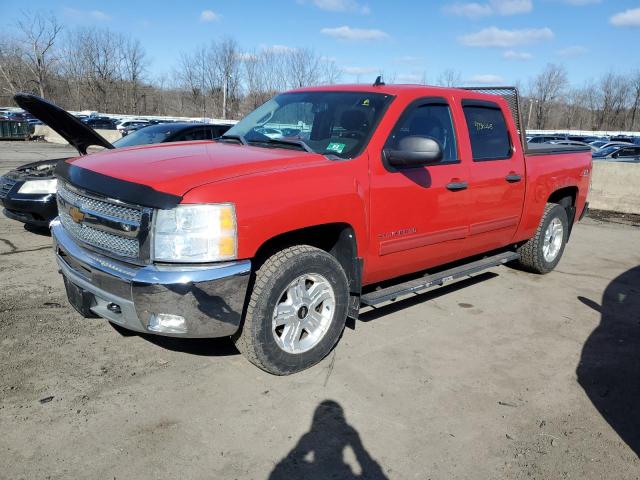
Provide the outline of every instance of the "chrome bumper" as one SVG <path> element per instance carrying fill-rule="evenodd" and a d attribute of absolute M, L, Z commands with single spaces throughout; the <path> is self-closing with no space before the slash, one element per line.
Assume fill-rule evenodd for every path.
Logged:
<path fill-rule="evenodd" d="M 51 229 L 57 262 L 66 281 L 79 289 L 91 313 L 134 331 L 181 337 L 219 337 L 233 335 L 239 327 L 249 280 L 251 264 L 249 260 L 229 262 L 206 266 L 173 265 L 169 266 L 152 265 L 141 267 L 120 262 L 80 247 L 63 228 L 56 218 L 51 224 Z M 176 330 L 158 328 L 155 320 L 160 314 L 184 317 L 184 326 Z"/>

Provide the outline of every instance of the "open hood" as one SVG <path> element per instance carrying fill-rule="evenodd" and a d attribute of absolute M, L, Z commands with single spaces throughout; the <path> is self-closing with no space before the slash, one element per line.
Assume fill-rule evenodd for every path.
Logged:
<path fill-rule="evenodd" d="M 15 102 L 22 108 L 27 111 L 47 125 L 59 134 L 70 144 L 77 149 L 81 155 L 86 155 L 88 146 L 101 146 L 108 149 L 114 149 L 114 146 L 94 130 L 66 111 L 52 103 L 32 94 L 23 93 L 19 93 L 14 96 Z"/>

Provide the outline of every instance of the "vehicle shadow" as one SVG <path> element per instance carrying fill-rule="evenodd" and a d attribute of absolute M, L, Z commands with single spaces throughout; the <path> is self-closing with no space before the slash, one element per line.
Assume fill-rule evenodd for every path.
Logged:
<path fill-rule="evenodd" d="M 121 336 L 128 337 L 136 336 L 162 348 L 173 351 L 198 356 L 205 356 L 218 357 L 239 355 L 239 352 L 229 337 L 211 338 L 187 338 L 171 337 L 141 333 L 129 330 L 112 323 L 108 322 Z"/>
<path fill-rule="evenodd" d="M 332 400 L 325 400 L 316 407 L 309 432 L 305 433 L 288 455 L 277 464 L 269 476 L 269 480 L 291 480 L 298 479 L 313 480 L 336 479 L 344 480 L 357 479 L 383 480 L 387 478 L 379 464 L 373 459 L 364 447 L 357 431 L 350 425 L 346 421 L 343 409 L 340 404 Z M 359 467 L 356 471 L 346 462 L 344 456 L 346 448 L 350 448 L 354 455 Z"/>
<path fill-rule="evenodd" d="M 576 370 L 578 381 L 593 404 L 604 418 L 630 448 L 640 457 L 640 357 L 640 266 L 636 266 L 614 279 L 607 287 L 603 295 L 601 305 L 590 299 L 583 297 L 577 297 L 583 303 L 601 314 L 600 324 L 590 335 L 583 348 L 579 365 Z"/>
<path fill-rule="evenodd" d="M 36 226 L 29 224 L 24 224 L 24 229 L 29 232 L 38 235 L 50 237 L 51 235 L 50 229 L 48 227 Z"/>
<path fill-rule="evenodd" d="M 451 284 L 445 285 L 429 291 L 404 298 L 395 302 L 378 307 L 360 314 L 358 320 L 365 322 L 371 321 L 381 317 L 418 304 L 432 300 L 459 290 L 499 276 L 496 272 L 483 272 L 456 282 Z"/>

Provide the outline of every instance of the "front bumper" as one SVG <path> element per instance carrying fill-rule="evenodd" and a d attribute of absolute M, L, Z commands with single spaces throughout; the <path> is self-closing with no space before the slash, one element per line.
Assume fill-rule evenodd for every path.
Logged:
<path fill-rule="evenodd" d="M 64 277 L 69 299 L 76 309 L 86 316 L 97 315 L 133 331 L 163 335 L 194 338 L 221 337 L 234 334 L 239 328 L 252 265 L 248 259 L 205 266 L 173 265 L 151 265 L 143 267 L 122 263 L 81 247 L 73 240 L 57 219 L 50 224 L 57 262 Z M 178 331 L 160 330 L 154 320 L 161 314 L 184 317 L 184 327 Z"/>

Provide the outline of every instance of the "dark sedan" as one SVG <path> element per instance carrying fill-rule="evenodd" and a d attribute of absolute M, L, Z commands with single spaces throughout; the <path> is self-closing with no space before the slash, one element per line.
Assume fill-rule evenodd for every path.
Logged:
<path fill-rule="evenodd" d="M 636 146 L 632 144 L 626 145 L 614 145 L 600 149 L 592 154 L 592 158 L 595 160 L 605 160 L 621 162 L 640 163 L 640 146 Z"/>
<path fill-rule="evenodd" d="M 118 140 L 111 144 L 86 124 L 59 107 L 40 98 L 30 94 L 17 94 L 14 99 L 22 108 L 30 112 L 58 133 L 77 149 L 80 155 L 86 155 L 88 146 L 96 146 L 110 149 L 157 143 L 211 139 L 219 137 L 230 128 L 231 124 L 167 123 L 148 126 Z M 9 218 L 40 227 L 45 227 L 57 215 L 55 166 L 65 158 L 35 162 L 21 166 L 0 177 L 0 203 L 4 208 L 3 213 Z"/>

